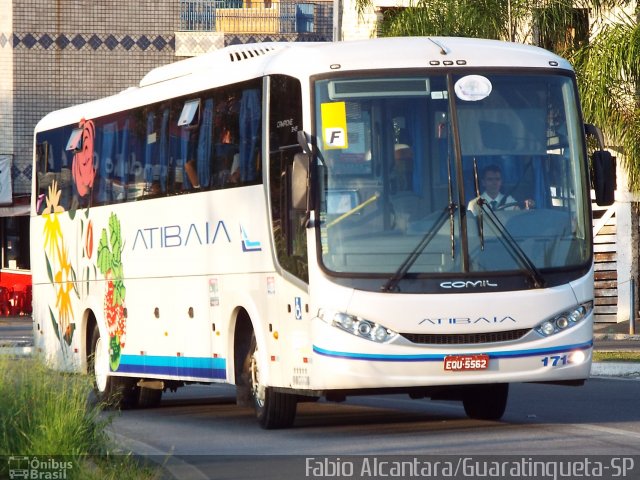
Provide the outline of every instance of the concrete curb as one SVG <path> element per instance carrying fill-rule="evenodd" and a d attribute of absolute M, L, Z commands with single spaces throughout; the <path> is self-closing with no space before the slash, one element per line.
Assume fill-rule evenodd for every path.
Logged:
<path fill-rule="evenodd" d="M 593 362 L 590 377 L 622 377 L 631 378 L 640 377 L 640 362 Z"/>
<path fill-rule="evenodd" d="M 13 357 L 30 357 L 33 353 L 33 346 L 0 346 L 0 355 L 5 355 Z"/>
<path fill-rule="evenodd" d="M 615 340 L 619 341 L 621 340 L 634 341 L 638 341 L 638 348 L 640 351 L 640 335 L 636 335 L 617 333 L 601 333 L 597 334 L 594 334 L 594 341 L 601 340 L 605 341 L 610 340 Z"/>

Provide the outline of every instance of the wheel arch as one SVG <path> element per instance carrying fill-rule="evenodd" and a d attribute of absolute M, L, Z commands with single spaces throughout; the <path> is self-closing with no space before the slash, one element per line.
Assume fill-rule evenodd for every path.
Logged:
<path fill-rule="evenodd" d="M 84 311 L 82 326 L 84 343 L 83 341 L 84 354 L 82 357 L 83 371 L 88 374 L 88 361 L 89 357 L 92 353 L 92 337 L 94 329 L 98 324 L 93 310 L 89 309 Z"/>
<path fill-rule="evenodd" d="M 233 348 L 231 357 L 233 358 L 233 372 L 234 376 L 233 381 L 237 386 L 242 374 L 243 363 L 249 351 L 250 343 L 252 332 L 255 332 L 255 328 L 247 311 L 240 306 L 235 313 L 235 323 L 233 331 Z"/>
<path fill-rule="evenodd" d="M 264 330 L 257 311 L 250 312 L 247 308 L 240 306 L 234 310 L 233 316 L 233 321 L 230 329 L 232 337 L 230 340 L 230 348 L 228 357 L 234 364 L 228 368 L 229 374 L 233 374 L 233 378 L 229 378 L 229 382 L 237 385 L 242 373 L 244 361 L 249 351 L 251 341 L 252 333 L 254 334 L 260 355 L 264 356 L 264 365 L 268 365 L 267 358 L 266 332 Z M 268 369 L 264 374 L 264 379 L 268 382 L 269 374 Z"/>

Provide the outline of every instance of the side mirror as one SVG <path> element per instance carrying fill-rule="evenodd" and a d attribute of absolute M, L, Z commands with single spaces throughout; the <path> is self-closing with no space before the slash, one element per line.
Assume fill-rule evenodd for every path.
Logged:
<path fill-rule="evenodd" d="M 613 204 L 615 200 L 616 174 L 615 173 L 615 161 L 610 152 L 603 150 L 598 150 L 593 153 L 592 157 L 593 187 L 595 192 L 596 202 L 599 206 L 608 206 Z"/>
<path fill-rule="evenodd" d="M 309 180 L 310 158 L 308 154 L 304 153 L 297 153 L 294 157 L 292 168 L 291 183 L 291 207 L 296 210 L 308 210 Z"/>
<path fill-rule="evenodd" d="M 594 152 L 591 159 L 593 179 L 592 180 L 592 186 L 595 192 L 596 202 L 599 206 L 608 206 L 613 204 L 615 200 L 616 178 L 616 173 L 615 160 L 611 153 L 605 150 L 604 140 L 604 136 L 600 128 L 592 124 L 585 124 L 585 134 L 595 137 L 598 143 L 599 149 Z"/>

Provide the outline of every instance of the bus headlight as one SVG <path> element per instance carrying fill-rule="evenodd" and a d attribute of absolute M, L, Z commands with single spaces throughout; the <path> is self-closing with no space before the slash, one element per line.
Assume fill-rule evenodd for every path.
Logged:
<path fill-rule="evenodd" d="M 535 329 L 538 333 L 544 336 L 549 336 L 558 333 L 574 326 L 587 317 L 593 308 L 593 300 L 582 304 L 570 311 L 563 312 L 551 319 L 546 320 L 537 325 Z"/>
<path fill-rule="evenodd" d="M 352 315 L 340 312 L 334 312 L 323 310 L 319 310 L 318 317 L 324 321 L 331 325 L 358 337 L 379 343 L 384 343 L 390 341 L 398 335 L 397 332 L 391 330 L 377 323 Z"/>

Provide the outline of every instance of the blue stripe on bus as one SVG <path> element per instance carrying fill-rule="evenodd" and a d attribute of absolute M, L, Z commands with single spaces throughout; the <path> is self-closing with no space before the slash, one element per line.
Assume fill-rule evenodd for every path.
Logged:
<path fill-rule="evenodd" d="M 443 354 L 392 355 L 382 354 L 369 354 L 363 353 L 341 352 L 324 349 L 315 345 L 312 350 L 317 354 L 330 357 L 354 360 L 382 361 L 391 362 L 418 362 L 443 361 L 446 356 L 457 354 L 454 352 Z M 476 352 L 487 354 L 491 359 L 510 358 L 516 358 L 543 355 L 548 355 L 575 350 L 585 350 L 593 347 L 593 340 L 588 342 L 557 347 L 521 350 L 490 352 Z"/>
<path fill-rule="evenodd" d="M 161 356 L 139 355 L 122 355 L 117 372 L 124 373 L 137 373 L 143 375 L 167 375 L 183 377 L 192 377 L 216 379 L 226 379 L 226 359 L 222 358 L 194 357 Z"/>

